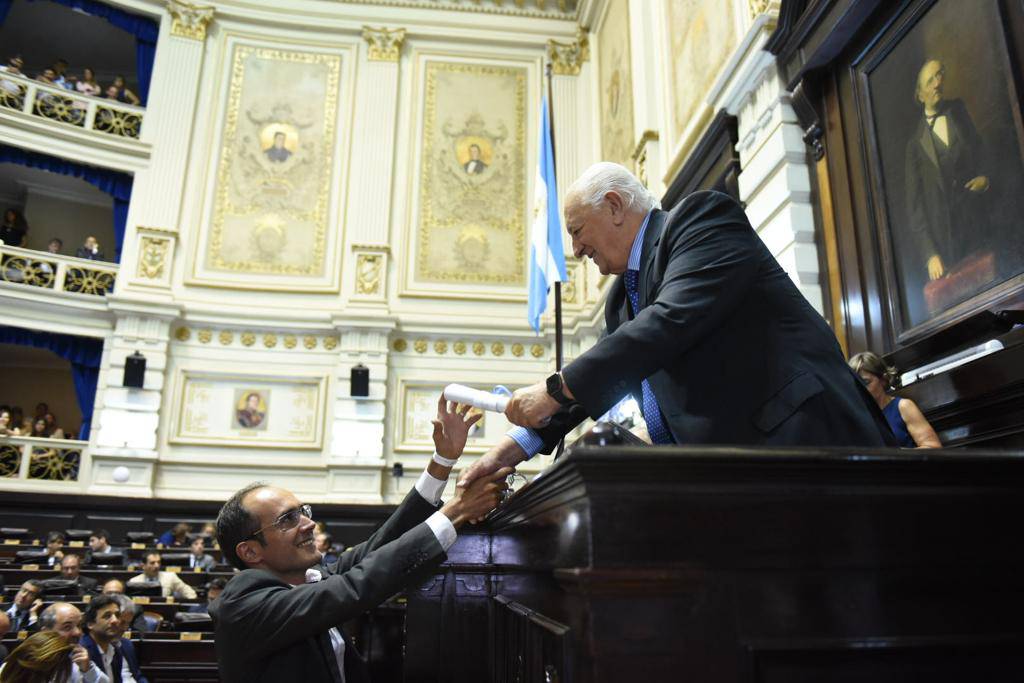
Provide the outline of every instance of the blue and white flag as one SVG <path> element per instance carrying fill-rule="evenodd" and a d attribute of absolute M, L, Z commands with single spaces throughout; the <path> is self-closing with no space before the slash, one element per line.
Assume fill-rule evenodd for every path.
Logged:
<path fill-rule="evenodd" d="M 567 281 L 562 233 L 562 223 L 559 208 L 547 98 L 543 97 L 542 105 L 539 163 L 535 187 L 529 270 L 528 321 L 536 332 L 540 331 L 541 317 L 546 307 L 549 288 L 556 282 Z"/>

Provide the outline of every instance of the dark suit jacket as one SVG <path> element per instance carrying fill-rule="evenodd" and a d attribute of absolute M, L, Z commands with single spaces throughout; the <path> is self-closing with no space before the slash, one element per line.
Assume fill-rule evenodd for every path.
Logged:
<path fill-rule="evenodd" d="M 248 569 L 234 576 L 218 599 L 210 604 L 210 613 L 214 620 L 216 647 L 221 678 L 226 683 L 296 681 L 307 683 L 335 683 L 340 680 L 328 631 L 372 608 L 402 589 L 422 582 L 445 558 L 445 554 L 430 528 L 423 521 L 437 509 L 425 501 L 414 489 L 385 523 L 365 542 L 345 552 L 320 582 L 292 587 L 265 570 Z M 350 643 L 345 648 L 345 683 L 361 683 L 368 680 L 365 666 Z"/>
<path fill-rule="evenodd" d="M 138 683 L 148 683 L 147 679 L 142 676 L 138 663 L 138 659 L 134 651 L 134 647 L 130 641 L 122 638 L 115 646 L 114 656 L 111 663 L 111 671 L 113 676 L 110 683 L 122 683 L 121 673 L 124 661 L 127 660 L 130 671 Z M 84 634 L 80 640 L 80 644 L 87 650 L 91 661 L 99 670 L 103 672 L 103 658 L 98 646 L 89 634 Z"/>
<path fill-rule="evenodd" d="M 102 261 L 106 260 L 103 252 L 101 251 L 94 252 L 84 247 L 80 247 L 76 249 L 75 257 L 90 260 L 97 260 Z"/>
<path fill-rule="evenodd" d="M 563 368 L 564 380 L 590 417 L 597 418 L 630 392 L 639 400 L 641 380 L 648 379 L 676 443 L 784 446 L 895 446 L 895 440 L 876 404 L 846 363 L 831 329 L 801 294 L 753 230 L 741 207 L 729 196 L 714 191 L 691 194 L 670 213 L 654 210 L 643 239 L 639 291 L 642 312 L 634 318 L 629 310 L 622 275 L 612 285 L 606 304 L 606 334 L 595 346 Z M 539 430 L 548 453 L 565 433 L 586 416 L 563 409 L 547 429 Z"/>
<path fill-rule="evenodd" d="M 81 589 L 81 594 L 92 593 L 96 593 L 98 582 L 96 579 L 81 575 L 78 578 L 78 584 Z"/>
<path fill-rule="evenodd" d="M 0 608 L 9 616 L 11 623 L 11 632 L 16 634 L 19 629 L 15 623 L 15 618 L 16 610 L 14 604 L 12 603 L 1 607 Z M 38 630 L 38 620 L 30 625 L 26 623 L 21 625 L 20 630 L 31 632 Z M 25 621 L 27 622 L 28 618 L 26 613 Z"/>

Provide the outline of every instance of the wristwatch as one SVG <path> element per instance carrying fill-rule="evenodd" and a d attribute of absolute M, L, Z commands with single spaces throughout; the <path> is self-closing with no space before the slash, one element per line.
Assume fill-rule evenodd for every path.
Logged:
<path fill-rule="evenodd" d="M 568 405 L 574 402 L 563 393 L 563 382 L 560 373 L 556 372 L 546 378 L 546 387 L 547 393 L 561 405 Z"/>

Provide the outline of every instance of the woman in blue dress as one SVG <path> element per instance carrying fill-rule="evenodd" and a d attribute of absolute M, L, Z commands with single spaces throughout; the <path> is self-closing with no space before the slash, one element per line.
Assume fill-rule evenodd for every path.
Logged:
<path fill-rule="evenodd" d="M 936 433 L 916 404 L 911 400 L 890 395 L 897 375 L 895 368 L 886 366 L 880 357 L 871 352 L 863 352 L 852 357 L 849 362 L 850 367 L 858 374 L 884 415 L 902 447 L 913 448 L 940 448 L 941 443 Z"/>

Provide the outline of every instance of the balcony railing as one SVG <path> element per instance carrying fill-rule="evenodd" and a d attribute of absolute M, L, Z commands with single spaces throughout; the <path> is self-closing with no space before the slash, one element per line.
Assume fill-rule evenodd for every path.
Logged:
<path fill-rule="evenodd" d="M 8 283 L 54 291 L 102 297 L 113 290 L 118 272 L 118 264 L 64 256 L 4 245 L 0 245 L 0 283 Z"/>
<path fill-rule="evenodd" d="M 78 481 L 82 455 L 88 444 L 86 441 L 7 436 L 0 436 L 0 483 L 4 480 L 69 481 Z"/>
<path fill-rule="evenodd" d="M 0 107 L 17 110 L 28 115 L 62 123 L 82 129 L 99 132 L 122 138 L 139 139 L 145 108 L 126 104 L 113 100 L 95 97 L 9 73 L 4 72 L 0 74 Z"/>

